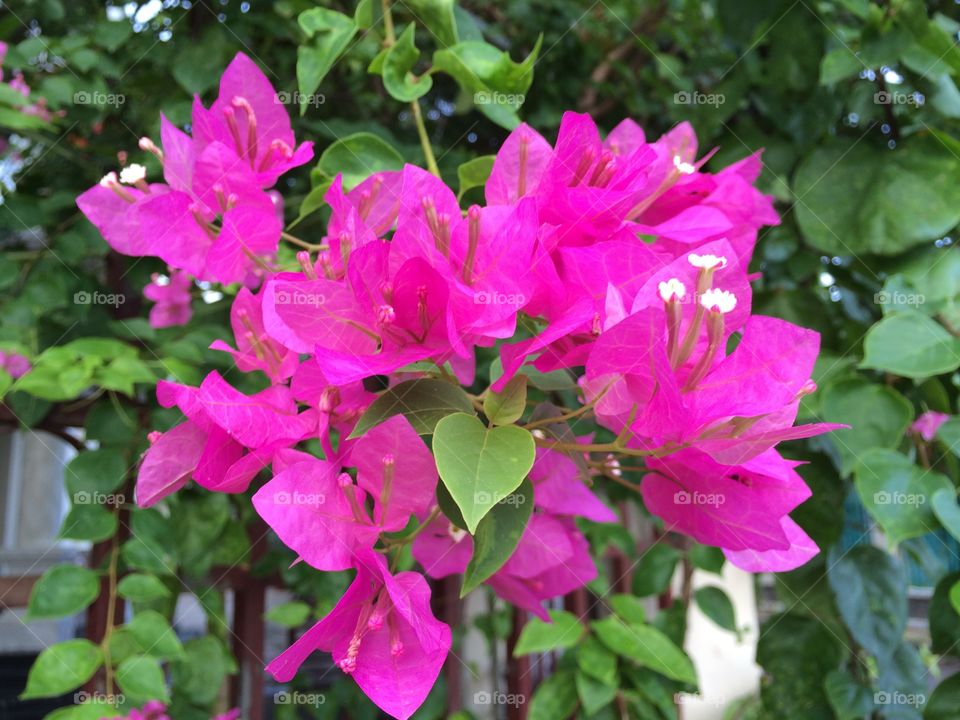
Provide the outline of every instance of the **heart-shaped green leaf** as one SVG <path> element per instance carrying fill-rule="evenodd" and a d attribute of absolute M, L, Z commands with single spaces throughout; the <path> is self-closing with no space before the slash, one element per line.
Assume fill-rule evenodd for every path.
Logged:
<path fill-rule="evenodd" d="M 433 439 L 433 450 L 440 476 L 461 511 L 468 530 L 474 534 L 481 519 L 499 502 L 518 488 L 531 468 L 535 458 L 535 444 L 530 431 L 514 425 L 487 428 L 475 416 L 464 413 L 455 413 L 443 418 L 436 426 Z"/>

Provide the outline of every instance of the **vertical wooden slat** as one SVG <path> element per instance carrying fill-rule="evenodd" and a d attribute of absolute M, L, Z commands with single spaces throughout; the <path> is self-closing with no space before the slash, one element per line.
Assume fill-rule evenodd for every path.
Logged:
<path fill-rule="evenodd" d="M 528 715 L 528 708 L 533 692 L 533 681 L 529 656 L 514 658 L 513 653 L 527 619 L 527 612 L 520 608 L 514 607 L 512 617 L 512 630 L 507 642 L 507 694 L 522 698 L 521 702 L 507 705 L 507 720 L 526 720 Z"/>

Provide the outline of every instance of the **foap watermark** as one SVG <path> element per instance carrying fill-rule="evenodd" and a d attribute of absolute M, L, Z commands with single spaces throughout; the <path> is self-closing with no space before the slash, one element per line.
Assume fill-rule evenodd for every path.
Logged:
<path fill-rule="evenodd" d="M 73 98 L 74 105 L 89 105 L 103 107 L 109 106 L 118 107 L 126 103 L 126 99 L 124 94 L 116 93 L 107 93 L 96 90 L 92 91 L 78 91 L 74 93 Z"/>
<path fill-rule="evenodd" d="M 674 694 L 674 701 L 676 705 L 693 704 L 705 704 L 720 707 L 725 707 L 729 701 L 726 697 L 713 696 L 705 697 L 699 693 L 679 692 Z"/>
<path fill-rule="evenodd" d="M 78 491 L 72 495 L 73 504 L 78 505 L 103 505 L 118 506 L 126 503 L 126 495 L 117 493 L 104 493 L 97 491 Z"/>
<path fill-rule="evenodd" d="M 473 696 L 473 703 L 478 706 L 489 705 L 500 705 L 518 708 L 526 703 L 526 696 L 518 693 L 504 693 L 500 691 L 476 691 Z"/>
<path fill-rule="evenodd" d="M 725 103 L 725 95 L 721 93 L 705 93 L 697 91 L 680 91 L 674 94 L 673 100 L 675 104 L 682 105 L 708 105 L 716 107 Z"/>
<path fill-rule="evenodd" d="M 475 502 L 482 505 L 495 504 L 522 506 L 526 501 L 526 497 L 521 493 L 512 493 L 506 495 L 494 492 L 479 491 L 475 493 Z"/>
<path fill-rule="evenodd" d="M 874 103 L 880 105 L 912 105 L 918 107 L 922 107 L 925 103 L 925 96 L 918 92 L 906 92 L 882 90 L 874 93 Z"/>
<path fill-rule="evenodd" d="M 691 492 L 684 490 L 679 490 L 674 495 L 674 503 L 678 505 L 718 506 L 725 504 L 725 495 L 721 493 L 705 493 L 697 491 Z"/>
<path fill-rule="evenodd" d="M 107 705 L 112 707 L 116 707 L 125 703 L 125 696 L 122 694 L 107 694 L 107 693 L 79 691 L 73 695 L 73 702 L 78 705 Z"/>
<path fill-rule="evenodd" d="M 318 707 L 326 702 L 325 695 L 321 693 L 308 693 L 297 691 L 278 691 L 273 695 L 274 704 L 279 705 L 297 705 Z"/>
<path fill-rule="evenodd" d="M 275 102 L 279 104 L 289 105 L 318 107 L 320 105 L 325 104 L 326 100 L 325 95 L 320 93 L 308 94 L 301 93 L 295 90 L 291 92 L 282 91 L 275 93 Z"/>
<path fill-rule="evenodd" d="M 898 691 L 877 691 L 874 695 L 874 705 L 892 705 L 920 707 L 926 704 L 926 696 L 921 693 L 905 693 Z"/>
<path fill-rule="evenodd" d="M 874 505 L 898 505 L 917 506 L 926 504 L 926 496 L 918 493 L 906 493 L 898 491 L 893 492 L 885 491 L 879 491 L 874 493 L 873 498 Z"/>
<path fill-rule="evenodd" d="M 81 305 L 108 305 L 116 308 L 125 303 L 126 299 L 124 294 L 116 293 L 106 293 L 98 291 L 79 291 L 75 293 L 73 298 L 74 304 Z"/>
<path fill-rule="evenodd" d="M 524 103 L 525 99 L 525 95 L 520 93 L 504 93 L 496 91 L 477 91 L 474 95 L 474 104 L 479 105 L 503 105 L 507 106 L 518 107 Z"/>
<path fill-rule="evenodd" d="M 290 291 L 282 290 L 278 290 L 275 296 L 275 303 L 280 305 L 307 306 L 319 307 L 325 303 L 325 296 L 321 293 L 316 293 L 299 290 Z"/>
<path fill-rule="evenodd" d="M 918 293 L 909 293 L 898 291 L 881 291 L 874 294 L 874 303 L 878 305 L 908 306 L 915 307 L 925 304 L 925 295 Z"/>
<path fill-rule="evenodd" d="M 527 300 L 526 296 L 521 293 L 505 293 L 493 291 L 479 291 L 474 294 L 474 300 L 475 304 L 486 305 L 498 305 L 521 306 L 525 304 Z"/>
<path fill-rule="evenodd" d="M 325 503 L 325 495 L 322 493 L 305 493 L 298 491 L 291 492 L 281 491 L 274 494 L 274 502 L 278 505 L 305 506 L 317 506 Z"/>

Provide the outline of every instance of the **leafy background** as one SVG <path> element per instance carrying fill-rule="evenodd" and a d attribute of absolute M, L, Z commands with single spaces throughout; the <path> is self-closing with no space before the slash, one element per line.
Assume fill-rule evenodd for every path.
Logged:
<path fill-rule="evenodd" d="M 139 158 L 138 137 L 158 135 L 161 108 L 176 124 L 188 124 L 191 93 L 209 97 L 225 64 L 240 49 L 255 57 L 290 103 L 298 137 L 317 141 L 319 163 L 286 178 L 287 217 L 301 237 L 321 236 L 325 216 L 317 199 L 336 171 L 362 178 L 368 167 L 428 162 L 415 130 L 412 101 L 418 98 L 439 170 L 468 200 L 480 190 L 489 156 L 520 117 L 551 138 L 565 109 L 586 110 L 607 130 L 628 115 L 655 137 L 682 119 L 693 123 L 713 170 L 764 147 L 762 188 L 776 197 L 784 223 L 762 233 L 755 255 L 755 309 L 819 330 L 824 350 L 815 375 L 820 391 L 803 401 L 802 418 L 849 423 L 854 429 L 788 447 L 789 454 L 811 460 L 801 471 L 815 494 L 795 515 L 824 551 L 808 566 L 775 578 L 756 657 L 765 674 L 760 693 L 728 710 L 731 718 L 953 718 L 960 703 L 960 676 L 944 680 L 960 652 L 960 517 L 956 497 L 960 419 L 953 419 L 928 443 L 907 429 L 922 411 L 958 414 L 960 254 L 955 242 L 960 213 L 960 25 L 955 2 L 839 0 L 499 1 L 399 0 L 391 7 L 401 45 L 413 40 L 419 51 L 380 56 L 384 34 L 379 4 L 187 0 L 128 4 L 23 0 L 0 7 L 0 34 L 10 45 L 3 72 L 18 68 L 57 116 L 49 123 L 25 117 L 9 93 L 0 93 L 0 125 L 9 141 L 2 154 L 0 222 L 0 348 L 24 352 L 36 368 L 18 382 L 0 371 L 3 420 L 63 434 L 66 427 L 84 427 L 84 450 L 67 468 L 67 491 L 74 502 L 61 536 L 98 542 L 104 550 L 91 569 L 59 566 L 48 572 L 31 598 L 30 617 L 59 617 L 81 611 L 103 593 L 132 601 L 136 614 L 96 644 L 80 639 L 49 648 L 34 667 L 26 697 L 57 696 L 104 672 L 131 698 L 170 697 L 177 720 L 203 717 L 224 704 L 221 684 L 234 669 L 221 589 L 212 582 L 211 568 L 236 567 L 260 576 L 278 572 L 300 600 L 274 612 L 272 619 L 295 628 L 330 606 L 346 579 L 286 568 L 291 558 L 280 548 L 257 554 L 248 502 L 186 491 L 171 499 L 169 514 L 130 508 L 131 476 L 149 430 L 170 427 L 177 415 L 156 407 L 150 387 L 159 376 L 197 383 L 210 369 L 229 370 L 229 363 L 206 347 L 227 332 L 227 303 L 216 288 L 197 288 L 196 316 L 188 327 L 152 330 L 139 292 L 161 264 L 114 255 L 74 206 L 74 197 L 118 165 L 118 152 Z M 660 664 L 621 639 L 619 621 L 674 649 L 683 637 L 683 598 L 674 598 L 649 622 L 635 598 L 662 595 L 675 567 L 718 571 L 716 553 L 672 539 L 641 551 L 632 540 L 594 529 L 589 533 L 598 557 L 612 543 L 633 567 L 632 593 L 605 597 L 616 614 L 589 623 L 528 707 L 531 717 L 677 717 L 673 692 L 694 689 L 683 653 Z M 168 631 L 175 595 L 195 591 L 208 615 L 209 635 L 182 643 Z M 369 717 L 373 711 L 348 683 L 338 683 L 316 716 Z M 932 588 L 928 630 L 907 629 L 908 585 Z M 710 587 L 691 598 L 717 623 L 735 629 L 726 595 Z M 572 636 L 533 625 L 518 652 L 553 650 Z M 476 621 L 493 641 L 504 639 L 511 625 L 501 611 Z M 457 40 L 486 43 L 482 57 L 458 64 Z M 116 305 L 83 303 L 83 292 L 121 295 Z M 420 717 L 444 716 L 442 687 Z M 106 506 L 76 501 L 97 494 L 124 498 Z M 513 99 L 505 105 L 475 103 L 493 92 Z M 602 595 L 618 577 L 611 572 L 591 589 Z M 68 659 L 77 676 L 63 677 L 56 657 Z M 612 489 L 612 498 L 633 504 L 637 497 Z M 93 718 L 74 707 L 57 718 Z M 888 502 L 899 493 L 922 501 Z"/>

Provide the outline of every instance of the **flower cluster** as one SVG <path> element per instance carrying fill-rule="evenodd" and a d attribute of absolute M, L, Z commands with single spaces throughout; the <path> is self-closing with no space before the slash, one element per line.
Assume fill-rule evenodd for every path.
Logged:
<path fill-rule="evenodd" d="M 647 458 L 641 490 L 646 506 L 671 529 L 723 549 L 730 561 L 753 572 L 796 568 L 819 550 L 787 514 L 810 495 L 794 466 L 773 448 L 778 442 L 828 431 L 830 425 L 793 426 L 801 397 L 816 389 L 810 379 L 819 336 L 785 321 L 751 314 L 749 263 L 760 226 L 779 222 L 769 199 L 752 187 L 762 167 L 756 154 L 713 174 L 703 171 L 693 130 L 685 123 L 653 142 L 629 119 L 603 138 L 590 117 L 568 112 L 553 145 L 525 124 L 513 131 L 500 149 L 485 189 L 487 203 L 463 209 L 444 181 L 417 167 L 375 173 L 352 189 L 336 178 L 325 197 L 332 213 L 318 253 L 299 252 L 296 267 L 275 267 L 282 216 L 268 191 L 281 173 L 311 158 L 309 142 L 295 149 L 289 121 L 265 77 L 241 54 L 224 74 L 219 97 L 210 110 L 195 102 L 191 138 L 163 119 L 161 147 L 140 142 L 161 161 L 165 184 L 149 184 L 143 166 L 130 165 L 79 197 L 79 206 L 120 253 L 160 256 L 171 268 L 170 280 L 150 285 L 158 326 L 188 319 L 187 278 L 244 284 L 230 309 L 233 345 L 219 339 L 212 348 L 231 354 L 239 371 L 260 373 L 266 389 L 247 396 L 214 371 L 197 388 L 161 381 L 158 401 L 183 412 L 184 422 L 154 436 L 140 467 L 137 502 L 149 506 L 193 480 L 212 492 L 241 493 L 268 467 L 272 477 L 253 494 L 253 507 L 299 559 L 322 571 L 356 570 L 355 580 L 335 608 L 267 667 L 278 680 L 289 681 L 311 651 L 327 651 L 377 705 L 394 717 L 407 718 L 423 703 L 451 647 L 450 629 L 431 614 L 429 578 L 466 572 L 475 542 L 456 513 L 441 511 L 435 453 L 402 412 L 356 433 L 359 418 L 378 396 L 369 389 L 429 375 L 468 387 L 475 381 L 477 348 L 496 348 L 503 370 L 486 394 L 501 392 L 524 367 L 576 374 L 585 412 L 618 438 L 609 448 L 568 431 L 567 443 L 533 429 L 539 448 L 528 476 L 533 510 L 512 556 L 484 581 L 503 599 L 547 619 L 542 602 L 589 583 L 598 573 L 577 519 L 616 523 L 617 515 L 584 483 L 585 473 L 616 472 L 617 455 Z M 423 571 L 394 572 L 390 551 L 407 542 Z M 322 457 L 306 451 L 318 439 Z"/>

